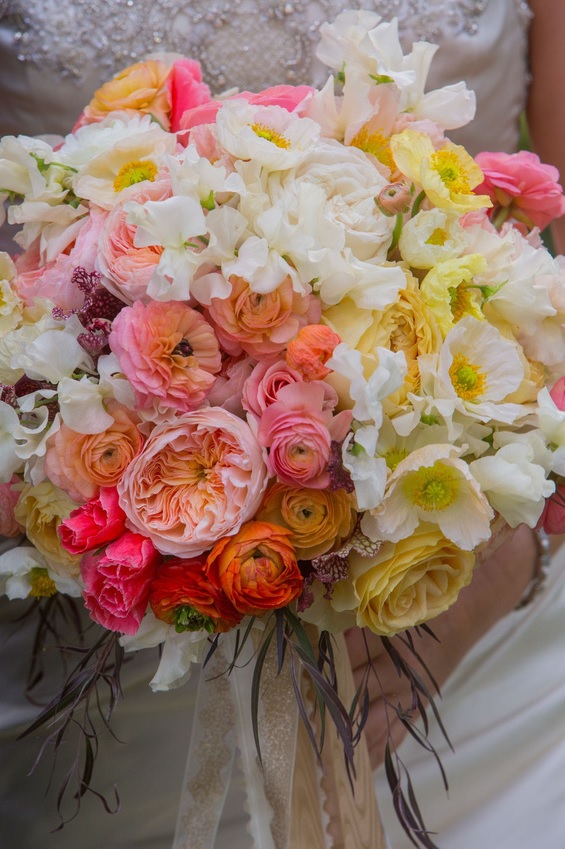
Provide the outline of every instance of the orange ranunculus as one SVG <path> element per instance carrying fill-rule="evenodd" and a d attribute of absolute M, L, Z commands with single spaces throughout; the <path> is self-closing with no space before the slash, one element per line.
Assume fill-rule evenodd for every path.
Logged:
<path fill-rule="evenodd" d="M 352 532 L 356 517 L 351 496 L 345 490 L 311 489 L 300 487 L 292 487 L 276 482 L 266 493 L 258 518 L 266 521 L 278 523 L 292 532 L 291 540 L 300 559 L 312 559 L 328 551 L 336 544 L 340 544 Z"/>
<path fill-rule="evenodd" d="M 236 610 L 223 592 L 211 584 L 204 573 L 202 560 L 195 558 L 191 559 L 171 558 L 160 565 L 151 585 L 149 601 L 154 614 L 157 618 L 175 626 L 177 631 L 206 629 L 212 632 L 224 632 L 238 624 L 242 617 Z"/>
<path fill-rule="evenodd" d="M 303 578 L 298 567 L 295 553 L 289 538 L 291 532 L 280 526 L 265 522 L 252 521 L 242 526 L 235 536 L 222 539 L 214 547 L 208 556 L 204 570 L 213 585 L 222 589 L 237 610 L 242 614 L 261 615 L 270 610 L 285 607 L 302 592 Z"/>
<path fill-rule="evenodd" d="M 133 110 L 153 115 L 166 130 L 169 126 L 170 99 L 167 82 L 171 70 L 162 60 L 147 60 L 127 67 L 97 90 L 85 111 L 85 120 L 89 122 L 102 120 L 109 112 Z"/>
<path fill-rule="evenodd" d="M 330 358 L 335 347 L 341 342 L 341 338 L 329 326 L 318 324 L 310 324 L 301 328 L 296 338 L 288 344 L 286 354 L 286 361 L 289 366 L 297 371 L 307 380 L 322 380 L 331 370 L 325 366 L 326 361 Z"/>

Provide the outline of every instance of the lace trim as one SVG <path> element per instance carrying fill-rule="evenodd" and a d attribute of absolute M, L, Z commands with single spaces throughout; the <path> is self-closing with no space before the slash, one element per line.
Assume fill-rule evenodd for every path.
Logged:
<path fill-rule="evenodd" d="M 165 50 L 191 55 L 202 63 L 205 77 L 215 91 L 234 85 L 262 88 L 276 80 L 292 83 L 311 80 L 313 45 L 318 41 L 318 28 L 323 21 L 332 19 L 345 8 L 372 9 L 387 19 L 397 15 L 401 21 L 401 32 L 408 40 L 421 39 L 436 41 L 444 34 L 477 33 L 480 18 L 490 0 L 341 0 L 254 0 L 144 0 L 0 0 L 0 18 L 3 12 L 12 18 L 18 58 L 65 79 L 81 84 L 85 77 L 85 69 L 95 67 L 101 80 L 150 52 Z M 531 13 L 525 0 L 513 0 L 520 16 L 525 22 Z"/>

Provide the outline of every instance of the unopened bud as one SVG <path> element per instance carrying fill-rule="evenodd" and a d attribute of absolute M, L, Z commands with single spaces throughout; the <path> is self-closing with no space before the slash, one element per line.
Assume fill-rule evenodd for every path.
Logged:
<path fill-rule="evenodd" d="M 384 187 L 375 199 L 375 203 L 385 215 L 390 216 L 407 212 L 413 199 L 409 187 L 403 183 L 391 183 Z"/>

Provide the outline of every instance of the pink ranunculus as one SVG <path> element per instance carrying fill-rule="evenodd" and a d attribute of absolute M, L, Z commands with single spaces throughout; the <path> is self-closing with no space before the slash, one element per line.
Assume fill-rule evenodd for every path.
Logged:
<path fill-rule="evenodd" d="M 557 485 L 556 490 L 550 497 L 546 499 L 545 506 L 537 525 L 538 528 L 542 528 L 546 533 L 551 534 L 560 535 L 565 534 L 565 483 L 561 483 Z"/>
<path fill-rule="evenodd" d="M 0 536 L 9 537 L 15 537 L 24 532 L 23 528 L 17 521 L 14 514 L 15 507 L 20 495 L 20 491 L 14 489 L 14 485 L 20 482 L 18 477 L 15 474 L 9 482 L 0 483 Z"/>
<path fill-rule="evenodd" d="M 149 408 L 155 402 L 173 410 L 184 412 L 195 409 L 203 402 L 214 383 L 221 366 L 220 347 L 213 328 L 199 312 L 182 302 L 151 302 L 146 305 L 138 301 L 131 307 L 124 308 L 114 321 L 108 344 L 118 358 L 122 370 L 135 389 L 139 408 Z"/>
<path fill-rule="evenodd" d="M 325 393 L 321 382 L 290 384 L 280 389 L 276 401 L 265 410 L 258 427 L 258 440 L 269 452 L 267 462 L 270 473 L 276 475 L 280 482 L 316 489 L 326 488 L 330 482 L 328 467 L 332 441 L 341 442 L 348 431 L 352 420 L 351 411 L 347 410 L 333 416 L 330 410 L 324 409 Z"/>
<path fill-rule="evenodd" d="M 101 555 L 86 553 L 81 561 L 81 572 L 84 583 L 84 600 L 93 620 L 107 629 L 131 635 L 136 633 L 147 607 L 151 583 L 160 558 L 150 540 L 140 534 L 126 531 L 123 535 L 109 545 Z"/>
<path fill-rule="evenodd" d="M 120 503 L 126 514 L 128 527 L 148 535 L 160 552 L 185 557 L 195 557 L 210 549 L 219 538 L 236 533 L 242 523 L 253 518 L 260 504 L 268 478 L 261 448 L 249 425 L 238 417 L 221 408 L 205 407 L 157 426 L 150 435 L 143 450 L 125 472 L 118 486 Z"/>
<path fill-rule="evenodd" d="M 171 196 L 171 187 L 169 179 L 161 179 L 154 181 L 144 181 L 134 190 L 126 190 L 127 198 L 113 207 L 100 234 L 97 259 L 99 271 L 105 276 L 104 284 L 114 295 L 130 305 L 137 300 L 147 301 L 147 287 L 154 271 L 160 260 L 163 250 L 161 246 L 155 245 L 140 247 L 135 246 L 136 226 L 128 223 L 125 205 L 133 200 L 141 204 L 150 201 L 161 201 Z"/>
<path fill-rule="evenodd" d="M 253 291 L 246 280 L 233 274 L 230 279 L 232 290 L 227 299 L 212 298 L 207 314 L 213 322 L 223 348 L 232 354 L 237 354 L 242 349 L 252 357 L 262 359 L 281 352 L 302 327 L 319 319 L 321 311 L 320 301 L 313 295 L 302 295 L 294 291 L 292 281 L 289 276 L 273 291 L 261 295 Z"/>
<path fill-rule="evenodd" d="M 59 526 L 57 531 L 64 548 L 72 554 L 81 554 L 104 545 L 115 540 L 125 532 L 125 514 L 119 505 L 118 494 L 115 487 L 101 488 L 97 497 L 82 505 L 72 512 Z"/>
<path fill-rule="evenodd" d="M 484 173 L 484 182 L 475 188 L 475 194 L 488 194 L 494 205 L 490 215 L 496 218 L 497 208 L 506 208 L 510 216 L 531 227 L 536 226 L 543 230 L 551 221 L 565 213 L 565 200 L 562 187 L 559 183 L 559 171 L 553 166 L 542 163 L 537 155 L 529 151 L 523 150 L 513 154 L 498 152 L 484 152 L 477 155 L 475 160 Z"/>
<path fill-rule="evenodd" d="M 557 408 L 561 411 L 565 411 L 565 376 L 557 380 L 550 391 L 550 395 Z"/>
<path fill-rule="evenodd" d="M 315 93 L 315 89 L 309 86 L 277 85 L 256 93 L 245 91 L 237 93 L 232 98 L 244 98 L 251 104 L 264 106 L 275 105 L 285 109 L 290 112 L 294 112 Z M 189 130 L 202 124 L 214 123 L 218 112 L 224 101 L 212 100 L 185 112 L 180 119 L 177 130 Z"/>
<path fill-rule="evenodd" d="M 180 128 L 180 121 L 184 113 L 211 101 L 211 95 L 209 87 L 203 82 L 200 63 L 191 59 L 182 59 L 174 62 L 167 82 L 171 105 L 170 126 L 171 132 L 176 132 Z"/>
<path fill-rule="evenodd" d="M 207 402 L 213 407 L 221 407 L 238 416 L 245 418 L 245 413 L 242 403 L 242 392 L 254 368 L 255 362 L 251 357 L 244 355 L 238 358 L 227 357 L 223 360 L 222 369 L 210 393 L 207 398 Z"/>
<path fill-rule="evenodd" d="M 242 401 L 244 409 L 258 418 L 260 418 L 266 409 L 277 400 L 279 391 L 285 386 L 303 381 L 299 372 L 292 368 L 283 360 L 278 359 L 274 361 L 268 360 L 262 361 L 257 364 L 243 387 Z M 323 409 L 332 410 L 336 407 L 338 400 L 337 391 L 327 383 L 322 383 L 325 399 Z"/>

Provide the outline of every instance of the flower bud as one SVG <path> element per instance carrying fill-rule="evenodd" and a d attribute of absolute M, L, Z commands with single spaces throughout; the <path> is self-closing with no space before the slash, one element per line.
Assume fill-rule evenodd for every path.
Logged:
<path fill-rule="evenodd" d="M 403 183 L 391 183 L 384 187 L 375 199 L 375 203 L 383 213 L 388 216 L 392 216 L 398 214 L 402 214 L 408 211 L 412 198 L 409 187 Z"/>

